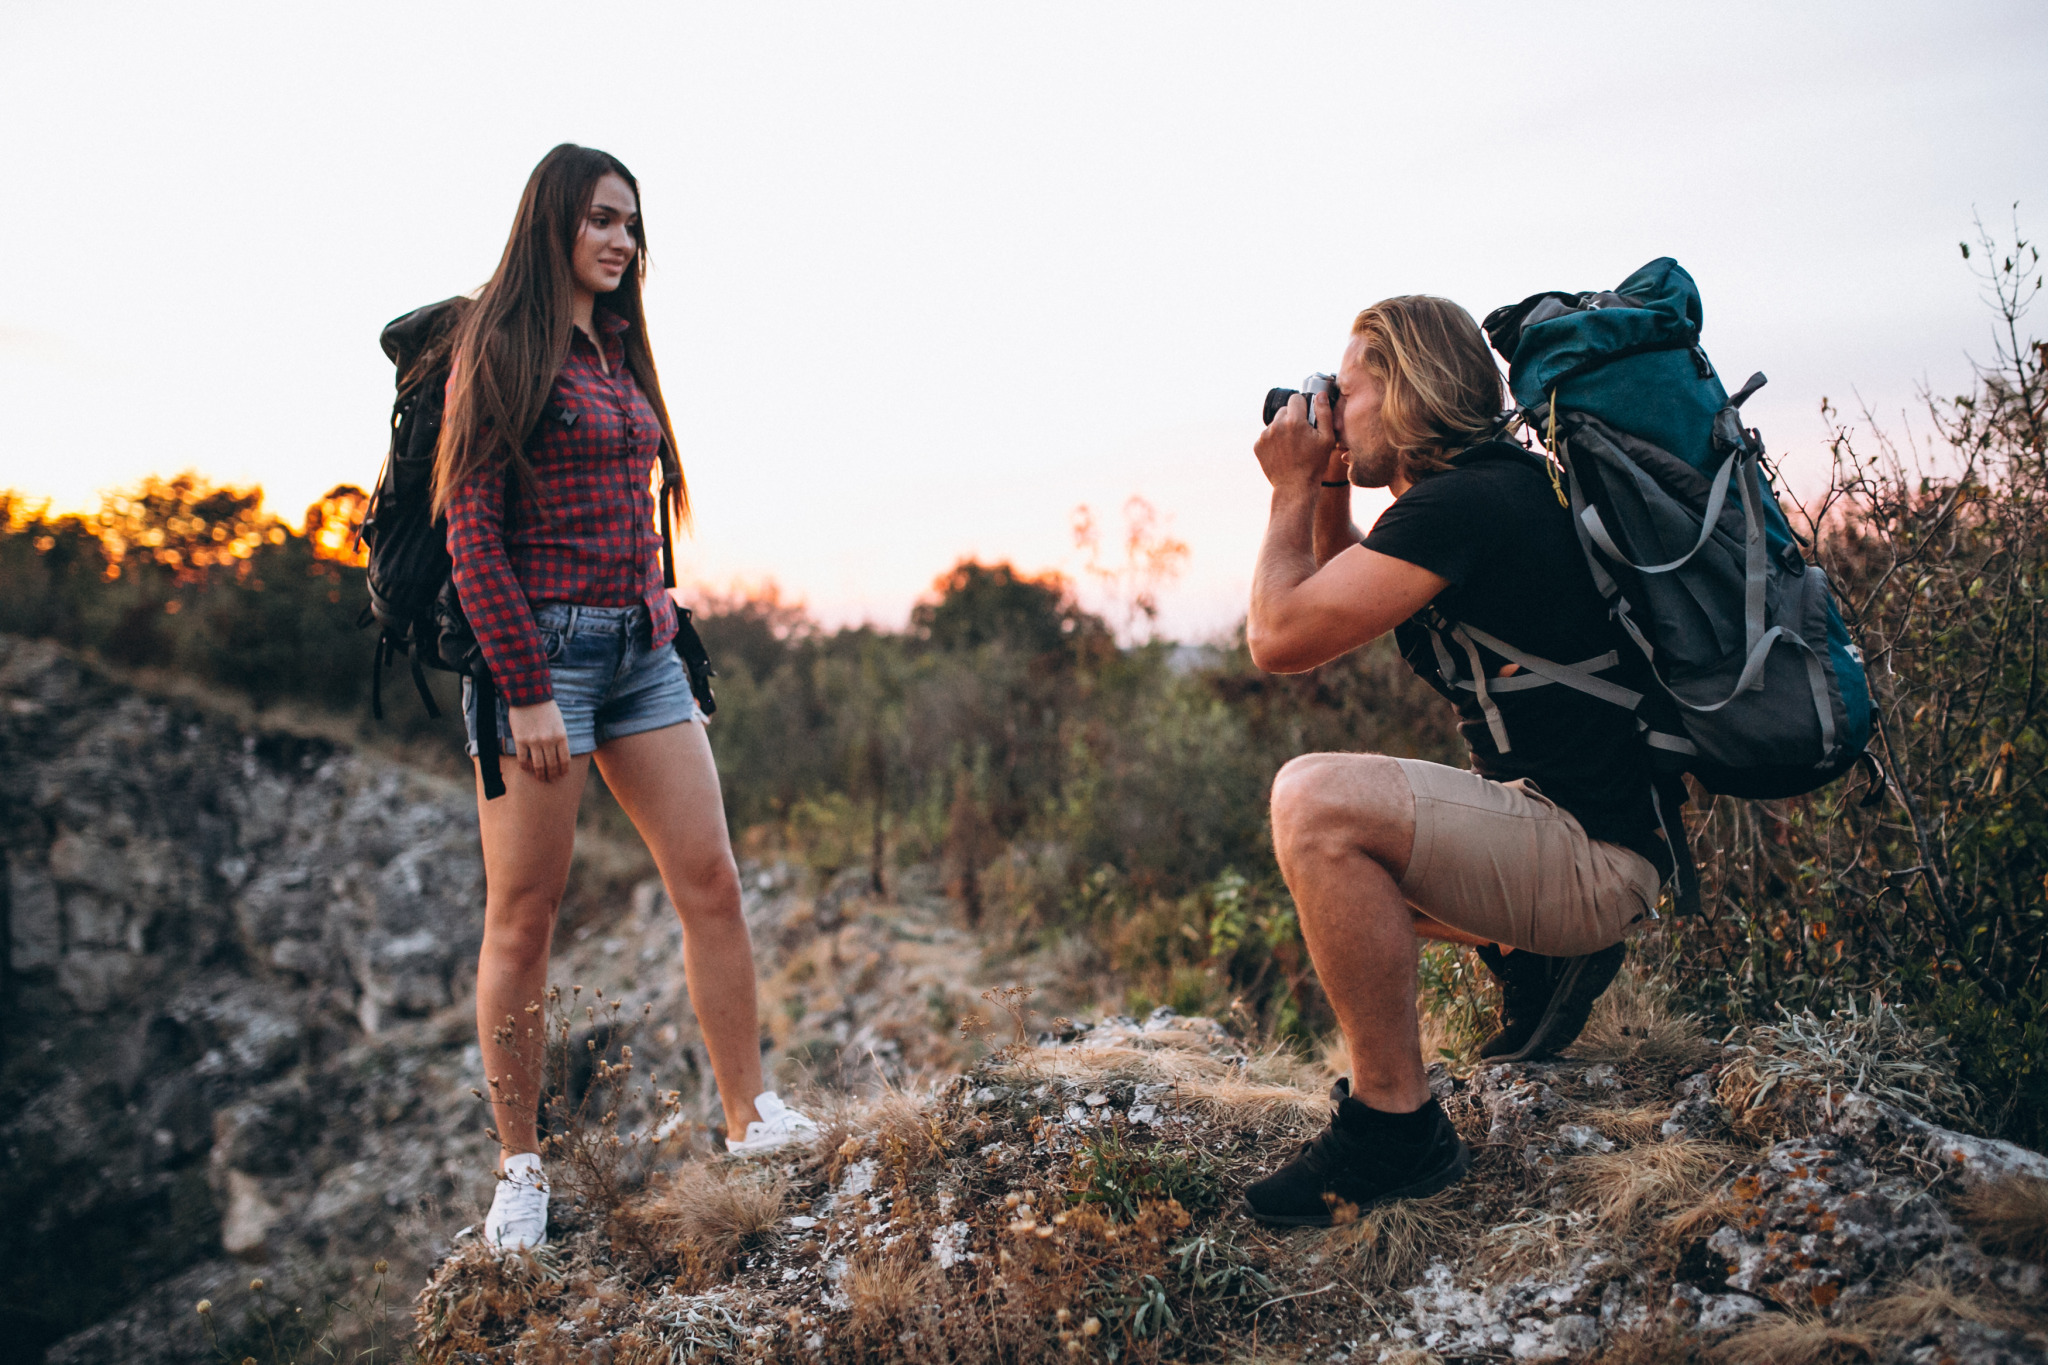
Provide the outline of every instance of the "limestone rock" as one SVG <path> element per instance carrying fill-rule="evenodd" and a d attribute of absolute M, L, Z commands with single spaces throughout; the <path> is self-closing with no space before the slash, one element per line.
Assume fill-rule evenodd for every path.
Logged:
<path fill-rule="evenodd" d="M 1799 1309 L 1831 1309 L 1846 1291 L 1864 1290 L 1876 1276 L 1908 1266 L 1960 1236 L 1960 1230 L 1935 1200 L 1910 1180 L 1876 1178 L 1850 1141 L 1829 1134 L 1776 1143 L 1760 1167 L 1731 1181 L 1729 1195 L 1738 1210 L 1737 1221 L 1715 1231 L 1706 1247 L 1727 1263 L 1726 1284 L 1733 1289 Z"/>

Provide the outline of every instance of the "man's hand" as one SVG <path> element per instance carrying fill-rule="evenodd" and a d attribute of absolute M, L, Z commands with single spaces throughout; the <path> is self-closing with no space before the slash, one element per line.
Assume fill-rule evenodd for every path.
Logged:
<path fill-rule="evenodd" d="M 1256 440 L 1253 449 L 1269 482 L 1276 488 L 1295 486 L 1314 489 L 1335 460 L 1334 424 L 1326 395 L 1314 395 L 1316 425 L 1308 423 L 1308 399 L 1297 392 Z"/>
<path fill-rule="evenodd" d="M 1351 466 L 1348 451 L 1340 444 L 1334 447 L 1320 478 L 1321 483 L 1326 484 L 1341 482 L 1349 483 Z"/>
<path fill-rule="evenodd" d="M 515 743 L 519 767 L 544 782 L 551 782 L 566 774 L 569 760 L 568 741 L 564 719 L 556 702 L 551 700 L 528 706 L 508 706 L 511 735 Z"/>
<path fill-rule="evenodd" d="M 1315 395 L 1317 426 L 1307 424 L 1307 401 L 1298 393 L 1255 442 L 1254 451 L 1274 490 L 1270 520 L 1255 571 L 1245 634 L 1254 664 L 1268 672 L 1304 672 L 1384 634 L 1433 599 L 1449 583 L 1432 572 L 1363 548 L 1348 520 L 1349 499 L 1343 490 L 1322 490 L 1320 480 L 1349 477 L 1348 453 L 1336 443 L 1327 397 Z M 1324 553 L 1318 555 L 1314 534 L 1318 509 L 1327 503 L 1333 524 Z M 1345 535 L 1333 534 L 1340 521 Z"/>

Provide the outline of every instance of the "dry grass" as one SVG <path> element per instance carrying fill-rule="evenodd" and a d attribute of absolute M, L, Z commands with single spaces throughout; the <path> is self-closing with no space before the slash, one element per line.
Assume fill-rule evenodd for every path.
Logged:
<path fill-rule="evenodd" d="M 1581 1209 L 1590 1213 L 1601 1228 L 1618 1235 L 1632 1234 L 1659 1217 L 1701 1206 L 1713 1184 L 1741 1156 L 1734 1149 L 1719 1143 L 1684 1138 L 1580 1156 L 1569 1161 L 1562 1177 Z"/>
<path fill-rule="evenodd" d="M 1676 1251 L 1726 1221 L 1731 1210 L 1711 1197 L 1711 1189 L 1740 1154 L 1721 1144 L 1696 1140 L 1645 1143 L 1607 1153 L 1591 1153 L 1570 1158 L 1557 1178 L 1567 1197 L 1562 1212 L 1531 1200 L 1522 1215 L 1487 1229 L 1480 1240 L 1476 1256 L 1492 1278 L 1519 1278 L 1563 1266 L 1593 1243 L 1634 1244 L 1647 1240 L 1667 1251 Z"/>
<path fill-rule="evenodd" d="M 884 1341 L 898 1337 L 940 1303 L 942 1284 L 937 1268 L 930 1262 L 908 1263 L 896 1257 L 878 1256 L 863 1257 L 849 1264 L 839 1286 L 849 1305 L 850 1327 L 858 1339 Z"/>
<path fill-rule="evenodd" d="M 1331 1249 L 1357 1272 L 1368 1292 L 1413 1282 L 1435 1257 L 1457 1260 L 1459 1250 L 1474 1241 L 1479 1225 L 1470 1211 L 1471 1190 L 1456 1186 L 1424 1200 L 1404 1200 L 1376 1207 L 1361 1214 L 1344 1206 L 1338 1209 L 1339 1224 L 1327 1238 Z"/>
<path fill-rule="evenodd" d="M 1583 1243 L 1589 1216 L 1578 1213 L 1559 1213 L 1541 1209 L 1530 1209 L 1514 1220 L 1487 1229 L 1480 1243 L 1479 1259 L 1491 1279 L 1517 1279 L 1565 1264 L 1574 1249 Z"/>
<path fill-rule="evenodd" d="M 1855 1321 L 1894 1338 L 1916 1337 L 1946 1320 L 1970 1321 L 2001 1330 L 2038 1329 L 2039 1317 L 2012 1310 L 1977 1295 L 1961 1293 L 1945 1280 L 1928 1283 L 1908 1282 L 1899 1285 L 1891 1294 L 1875 1300 L 1855 1313 Z"/>
<path fill-rule="evenodd" d="M 2048 1181 L 2017 1175 L 2007 1179 L 1984 1183 L 1964 1195 L 1958 1205 L 1963 1220 L 1987 1251 L 2040 1263 L 2048 1263 Z"/>
<path fill-rule="evenodd" d="M 1797 1126 L 1830 1116 L 1833 1106 L 1847 1090 L 1856 1090 L 1941 1122 L 1968 1124 L 1981 1098 L 1955 1076 L 1956 1058 L 1950 1043 L 1937 1032 L 1913 1026 L 1896 1008 L 1874 992 L 1866 1003 L 1833 1012 L 1825 1022 L 1808 1010 L 1795 1014 L 1782 1011 L 1779 1022 L 1742 1030 L 1731 1046 L 1740 1059 L 1725 1072 L 1718 1095 L 1747 1126 L 1765 1132 Z M 1774 1121 L 1764 1112 L 1775 1108 L 1782 1117 Z"/>
<path fill-rule="evenodd" d="M 1604 1136 L 1621 1142 L 1640 1143 L 1657 1140 L 1661 1134 L 1662 1124 L 1670 1117 L 1671 1107 L 1669 1103 L 1654 1103 L 1627 1110 L 1595 1109 L 1586 1115 L 1586 1121 Z"/>
<path fill-rule="evenodd" d="M 573 1332 L 556 1319 L 545 1318 L 531 1326 L 513 1343 L 513 1365 L 577 1365 L 584 1353 Z"/>
<path fill-rule="evenodd" d="M 1771 1142 L 1794 1133 L 1810 1132 L 1825 1123 L 1825 1097 L 1795 1084 L 1789 1086 L 1766 1080 L 1751 1057 L 1741 1057 L 1723 1069 L 1714 1094 L 1717 1101 L 1728 1112 L 1734 1131 L 1758 1142 Z"/>
<path fill-rule="evenodd" d="M 946 1137 L 939 1107 L 927 1097 L 889 1086 L 879 1097 L 834 1116 L 823 1127 L 823 1138 L 816 1148 L 828 1158 L 828 1169 L 835 1177 L 847 1162 L 865 1154 L 879 1158 L 882 1168 L 899 1181 L 941 1159 Z"/>
<path fill-rule="evenodd" d="M 1681 1248 L 1709 1235 L 1723 1225 L 1734 1222 L 1743 1211 L 1742 1206 L 1732 1200 L 1713 1198 L 1677 1211 L 1660 1220 L 1657 1229 L 1657 1241 L 1669 1250 Z"/>
<path fill-rule="evenodd" d="M 1675 1010 L 1669 991 L 1658 982 L 1646 980 L 1625 967 L 1596 1003 L 1584 1031 L 1571 1050 L 1573 1057 L 1617 1063 L 1636 1062 L 1684 1067 L 1704 1065 L 1713 1050 L 1703 1036 L 1699 1017 Z"/>
<path fill-rule="evenodd" d="M 1023 1086 L 1047 1081 L 1093 1083 L 1113 1079 L 1175 1086 L 1174 1100 L 1231 1125 L 1265 1134 L 1289 1133 L 1326 1122 L 1328 1114 L 1321 1069 L 1280 1051 L 1261 1053 L 1240 1065 L 1208 1053 L 1176 1048 L 1157 1051 L 1123 1046 L 1098 1048 L 1025 1049 L 1015 1052 L 1001 1066 L 998 1073 L 1006 1083 Z"/>
<path fill-rule="evenodd" d="M 1848 1365 L 1874 1359 L 1877 1336 L 1868 1330 L 1837 1324 L 1817 1315 L 1772 1316 L 1744 1326 L 1712 1349 L 1713 1358 L 1731 1365 Z"/>
<path fill-rule="evenodd" d="M 1661 1319 L 1632 1332 L 1617 1333 L 1607 1339 L 1592 1360 L 1592 1365 L 1693 1365 L 1705 1359 L 1702 1344 L 1697 1334 Z"/>
<path fill-rule="evenodd" d="M 478 1241 L 457 1252 L 414 1302 L 415 1345 L 424 1360 L 445 1361 L 466 1353 L 490 1349 L 485 1335 L 495 1324 L 527 1320 L 538 1304 L 559 1294 L 566 1276 L 557 1250 L 547 1247 L 512 1255 L 500 1255 Z"/>
<path fill-rule="evenodd" d="M 1380 1357 L 1379 1365 L 1444 1365 L 1443 1358 L 1433 1352 L 1420 1348 L 1403 1348 Z"/>
<path fill-rule="evenodd" d="M 2007 1307 L 1942 1286 L 1905 1285 L 1876 1303 L 1746 1323 L 1721 1339 L 1655 1313 L 1671 1275 L 1700 1239 L 1734 1214 L 1712 1191 L 1745 1153 L 1721 1142 L 1656 1138 L 1669 1106 L 1647 1103 L 1659 1071 L 1698 1037 L 1691 1021 L 1667 1012 L 1660 994 L 1631 982 L 1607 1017 L 1635 1065 L 1632 1080 L 1545 1115 L 1594 1125 L 1620 1149 L 1569 1155 L 1546 1177 L 1486 1148 L 1478 1179 L 1432 1197 L 1351 1214 L 1327 1234 L 1264 1235 L 1234 1215 L 1233 1189 L 1291 1138 L 1323 1124 L 1329 1073 L 1348 1066 L 1338 1049 L 1314 1064 L 1280 1052 L 1232 1056 L 1229 1043 L 1191 1030 L 1181 1046 L 1007 1047 L 959 1090 L 885 1090 L 873 1099 L 812 1104 L 828 1131 L 781 1176 L 726 1161 L 688 1161 L 594 1230 L 609 1237 L 605 1258 L 578 1249 L 571 1284 L 548 1286 L 540 1259 L 444 1270 L 428 1292 L 439 1318 L 421 1317 L 423 1358 L 441 1365 L 490 1349 L 523 1365 L 548 1365 L 607 1330 L 616 1333 L 615 1365 L 651 1365 L 675 1355 L 685 1326 L 702 1359 L 787 1359 L 814 1330 L 825 1334 L 827 1358 L 897 1363 L 1102 1359 L 1112 1344 L 1125 1365 L 1185 1358 L 1293 1360 L 1304 1342 L 1357 1326 L 1357 1307 L 1319 1294 L 1338 1283 L 1389 1312 L 1438 1258 L 1487 1283 L 1543 1275 L 1600 1249 L 1643 1272 L 1650 1320 L 1611 1338 L 1595 1358 L 1619 1364 L 1828 1365 L 1876 1358 L 1894 1342 L 1963 1320 L 2003 1325 Z M 2046 1193 L 2039 1183 L 1978 1195 L 1971 1221 L 1988 1244 L 2037 1247 Z M 1081 1093 L 1114 1085 L 1119 1108 L 1133 1086 L 1166 1086 L 1160 1125 L 1077 1124 L 1064 1116 Z M 834 1202 L 815 1228 L 782 1236 L 791 1190 L 808 1206 L 854 1162 L 873 1162 L 873 1198 Z M 702 1320 L 640 1320 L 603 1300 L 614 1282 L 635 1294 L 696 1294 Z M 925 1247 L 964 1222 L 974 1259 L 939 1267 Z M 1450 1107 L 1467 1126 L 1480 1120 L 1477 1098 L 1464 1090 Z M 975 1105 L 967 1095 L 985 1082 L 1009 1093 L 1000 1105 Z"/>
<path fill-rule="evenodd" d="M 685 1261 L 698 1260 L 709 1266 L 726 1267 L 770 1238 L 781 1218 L 788 1187 L 785 1176 L 714 1159 L 683 1163 L 651 1196 L 621 1214 L 621 1220 L 634 1222 L 642 1240 L 649 1240 L 680 1253 Z"/>
<path fill-rule="evenodd" d="M 1892 1292 L 1852 1310 L 1841 1322 L 1806 1313 L 1762 1319 L 1742 1327 L 1712 1350 L 1715 1358 L 1733 1365 L 1842 1365 L 1879 1358 L 1890 1347 L 1908 1343 L 1948 1323 L 1967 1322 L 1995 1330 L 2037 1330 L 2039 1317 L 1972 1294 L 1962 1293 L 1945 1281 L 1899 1283 Z"/>

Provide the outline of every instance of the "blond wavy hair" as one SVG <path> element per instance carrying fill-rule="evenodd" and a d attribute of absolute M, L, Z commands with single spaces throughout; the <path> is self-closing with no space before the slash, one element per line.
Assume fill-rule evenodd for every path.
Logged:
<path fill-rule="evenodd" d="M 1382 300 L 1359 313 L 1351 331 L 1364 342 L 1362 363 L 1384 386 L 1378 422 L 1395 451 L 1404 477 L 1411 483 L 1421 476 L 1450 467 L 1448 457 L 1499 432 L 1505 397 L 1502 379 L 1479 327 L 1467 311 L 1450 300 L 1428 295 L 1405 295 Z"/>

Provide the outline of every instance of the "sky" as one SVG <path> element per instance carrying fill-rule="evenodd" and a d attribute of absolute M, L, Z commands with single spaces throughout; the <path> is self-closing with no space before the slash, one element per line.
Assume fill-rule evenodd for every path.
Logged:
<path fill-rule="evenodd" d="M 1607 289 L 1651 257 L 1675 255 L 1704 291 L 1706 348 L 1732 382 L 1763 369 L 1772 382 L 1747 408 L 1799 490 L 1825 467 L 1822 398 L 1904 428 L 1922 386 L 1953 394 L 1993 347 L 1988 313 L 1957 244 L 1974 226 L 2048 225 L 2048 7 L 2035 3 L 1576 4 L 998 3 L 247 4 L 0 1 L 0 486 L 74 510 L 154 471 L 263 485 L 273 509 L 292 517 L 335 483 L 371 484 L 383 453 L 393 378 L 376 336 L 391 317 L 485 282 L 533 162 L 560 140 L 606 148 L 637 173 L 650 249 L 649 326 L 698 511 L 684 576 L 712 585 L 773 580 L 827 622 L 898 625 L 935 576 L 964 555 L 1080 574 L 1071 516 L 1084 503 L 1114 532 L 1126 498 L 1143 496 L 1191 553 L 1161 597 L 1160 629 L 1178 639 L 1213 639 L 1241 617 L 1268 499 L 1250 448 L 1264 391 L 1334 365 L 1357 309 L 1398 292 L 1441 293 L 1477 315 L 1541 289 Z"/>

